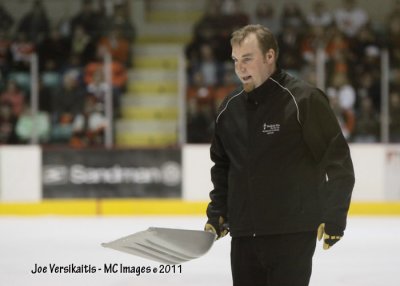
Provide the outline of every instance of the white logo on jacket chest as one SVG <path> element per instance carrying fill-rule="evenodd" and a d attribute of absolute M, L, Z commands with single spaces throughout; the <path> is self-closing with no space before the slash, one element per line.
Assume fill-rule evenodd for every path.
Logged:
<path fill-rule="evenodd" d="M 268 135 L 271 135 L 275 133 L 280 131 L 280 124 L 270 124 L 264 123 L 263 126 L 262 133 L 264 133 Z"/>

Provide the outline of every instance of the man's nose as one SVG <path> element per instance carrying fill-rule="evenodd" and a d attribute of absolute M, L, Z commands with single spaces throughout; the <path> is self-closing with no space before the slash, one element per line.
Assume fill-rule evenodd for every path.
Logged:
<path fill-rule="evenodd" d="M 245 66 L 241 63 L 237 63 L 237 70 L 241 72 L 244 72 L 245 70 Z"/>

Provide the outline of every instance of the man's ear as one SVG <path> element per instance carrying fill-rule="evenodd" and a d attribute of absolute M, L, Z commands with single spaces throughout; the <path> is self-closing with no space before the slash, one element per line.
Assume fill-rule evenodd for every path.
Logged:
<path fill-rule="evenodd" d="M 266 52 L 265 57 L 265 62 L 269 64 L 272 64 L 274 62 L 276 55 L 274 50 L 272 49 L 270 49 Z"/>

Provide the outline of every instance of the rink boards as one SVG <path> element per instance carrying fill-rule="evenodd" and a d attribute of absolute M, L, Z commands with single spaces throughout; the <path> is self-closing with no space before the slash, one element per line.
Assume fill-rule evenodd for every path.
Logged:
<path fill-rule="evenodd" d="M 41 173 L 42 163 L 41 150 L 37 146 L 0 148 L 0 215 L 85 215 L 90 216 L 103 215 L 196 215 L 205 216 L 209 192 L 213 187 L 211 183 L 210 170 L 212 163 L 209 157 L 209 145 L 187 145 L 182 147 L 181 154 L 175 150 L 173 156 L 155 152 L 149 155 L 145 152 L 112 153 L 111 159 L 118 155 L 117 162 L 122 162 L 120 157 L 132 157 L 132 162 L 144 162 L 142 166 L 135 166 L 134 170 L 144 170 L 144 165 L 151 166 L 150 170 L 159 170 L 153 166 L 165 166 L 165 161 L 169 162 L 165 172 L 157 172 L 164 175 L 154 177 L 169 179 L 163 184 L 159 184 L 156 188 L 165 189 L 164 184 L 179 189 L 173 197 L 163 198 L 154 194 L 149 198 L 115 198 L 95 196 L 91 198 L 50 198 L 42 195 Z M 400 145 L 361 144 L 350 146 L 356 175 L 356 181 L 350 211 L 350 215 L 400 215 L 400 159 Z M 55 179 L 60 178 L 59 173 L 53 171 L 50 172 L 53 184 Z M 92 187 L 108 187 L 105 183 Z M 62 160 L 58 158 L 55 162 L 65 162 L 64 156 Z M 137 185 L 133 184 L 128 187 L 132 189 Z M 89 184 L 82 184 L 86 190 Z M 141 187 L 140 190 L 147 193 L 146 189 Z M 149 185 L 149 189 L 157 184 Z M 72 185 L 68 185 L 70 189 L 74 189 Z M 154 158 L 149 162 L 148 157 Z M 90 160 L 93 165 L 93 157 Z M 104 152 L 100 154 L 104 157 Z M 82 156 L 78 156 L 80 161 Z"/>

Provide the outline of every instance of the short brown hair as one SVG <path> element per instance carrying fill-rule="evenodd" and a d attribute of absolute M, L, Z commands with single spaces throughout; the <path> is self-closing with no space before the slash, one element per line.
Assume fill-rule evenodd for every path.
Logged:
<path fill-rule="evenodd" d="M 259 46 L 263 54 L 264 54 L 270 49 L 274 50 L 277 58 L 279 53 L 279 49 L 276 38 L 271 31 L 267 28 L 259 24 L 255 24 L 253 25 L 248 25 L 241 28 L 233 32 L 231 38 L 230 42 L 232 46 L 238 44 L 240 45 L 247 36 L 253 33 L 255 34 L 259 44 Z"/>

